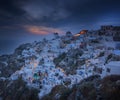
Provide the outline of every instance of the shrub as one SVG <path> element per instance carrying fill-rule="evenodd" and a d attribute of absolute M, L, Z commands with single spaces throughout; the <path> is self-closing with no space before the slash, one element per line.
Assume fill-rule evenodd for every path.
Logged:
<path fill-rule="evenodd" d="M 53 62 L 57 65 L 66 57 L 66 53 L 62 53 L 62 54 L 58 56 L 58 57 L 53 60 Z"/>

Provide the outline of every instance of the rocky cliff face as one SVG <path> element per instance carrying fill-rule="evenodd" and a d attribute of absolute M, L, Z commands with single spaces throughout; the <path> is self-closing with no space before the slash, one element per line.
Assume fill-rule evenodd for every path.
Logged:
<path fill-rule="evenodd" d="M 19 77 L 17 80 L 13 81 L 6 79 L 7 80 L 1 79 L 0 80 L 0 95 L 2 98 L 2 100 L 39 100 L 38 95 L 39 90 L 34 88 L 29 88 L 26 83 L 26 82 L 22 80 L 22 77 Z"/>
<path fill-rule="evenodd" d="M 87 78 L 83 80 L 79 83 L 74 85 L 73 88 L 70 89 L 66 87 L 60 85 L 53 88 L 50 94 L 47 95 L 42 98 L 41 100 L 118 100 L 120 99 L 119 94 L 120 96 L 120 76 L 118 75 L 110 75 L 112 76 L 108 76 L 102 79 L 101 80 L 100 76 L 92 76 Z"/>
<path fill-rule="evenodd" d="M 24 65 L 24 61 L 22 57 L 18 58 L 18 56 L 16 56 L 13 54 L 11 55 L 4 55 L 0 56 L 0 77 L 3 77 L 7 78 L 11 76 L 14 72 L 18 70 Z"/>

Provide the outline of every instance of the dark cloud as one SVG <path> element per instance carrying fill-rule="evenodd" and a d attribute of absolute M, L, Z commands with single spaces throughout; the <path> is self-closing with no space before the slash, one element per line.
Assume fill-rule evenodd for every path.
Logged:
<path fill-rule="evenodd" d="M 5 17 L 8 18 L 6 17 L 11 17 L 9 18 L 22 15 L 26 12 L 19 7 L 22 6 L 22 1 L 24 0 L 21 0 L 21 2 L 18 2 L 18 0 L 1 0 L 0 3 L 0 14 Z"/>
<path fill-rule="evenodd" d="M 119 0 L 114 0 L 116 1 L 110 0 L 2 0 L 0 4 L 0 14 L 1 16 L 0 21 L 2 21 L 2 24 L 7 24 L 6 21 L 7 21 L 9 25 L 10 23 L 17 24 L 22 24 L 20 25 L 26 24 L 45 25 L 47 26 L 52 25 L 55 27 L 55 26 L 59 26 L 62 24 L 67 24 L 71 22 L 75 24 L 82 23 L 83 24 L 98 22 L 96 21 L 100 20 L 100 17 L 106 16 L 111 14 L 111 15 L 113 14 L 119 17 L 120 17 L 120 14 L 118 13 L 120 10 L 119 6 L 120 2 Z"/>

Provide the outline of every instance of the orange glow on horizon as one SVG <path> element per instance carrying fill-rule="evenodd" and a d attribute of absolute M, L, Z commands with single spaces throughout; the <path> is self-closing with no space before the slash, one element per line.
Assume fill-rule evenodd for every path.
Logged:
<path fill-rule="evenodd" d="M 31 26 L 27 25 L 29 26 L 24 26 L 25 29 L 29 32 L 35 34 L 46 35 L 51 33 L 55 33 L 56 32 L 61 34 L 64 33 L 62 30 L 55 28 L 48 27 L 40 26 Z"/>
<path fill-rule="evenodd" d="M 82 34 L 86 34 L 88 30 L 83 30 L 79 33 Z"/>

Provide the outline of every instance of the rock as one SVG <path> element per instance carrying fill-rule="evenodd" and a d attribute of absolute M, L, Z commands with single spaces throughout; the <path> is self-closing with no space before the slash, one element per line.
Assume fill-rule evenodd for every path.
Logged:
<path fill-rule="evenodd" d="M 37 89 L 33 88 L 29 88 L 26 83 L 26 82 L 23 81 L 21 77 L 18 78 L 18 79 L 14 81 L 6 80 L 2 81 L 4 80 L 0 80 L 0 97 L 4 98 L 2 99 L 5 100 L 39 100 L 38 97 L 38 93 L 39 91 Z"/>
<path fill-rule="evenodd" d="M 68 86 L 69 85 L 71 84 L 71 79 L 69 78 L 67 78 L 63 80 L 64 85 Z"/>

